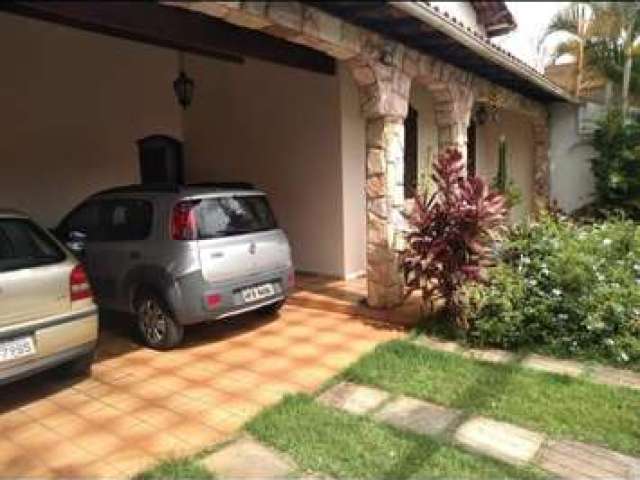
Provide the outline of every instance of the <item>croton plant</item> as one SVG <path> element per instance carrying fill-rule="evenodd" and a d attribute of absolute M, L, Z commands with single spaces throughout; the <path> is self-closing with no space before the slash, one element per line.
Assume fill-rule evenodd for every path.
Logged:
<path fill-rule="evenodd" d="M 467 319 L 462 315 L 463 287 L 467 282 L 482 282 L 484 278 L 484 269 L 491 264 L 492 244 L 504 228 L 507 213 L 504 197 L 499 193 L 490 191 L 487 184 L 480 178 L 466 178 L 465 173 L 465 163 L 459 150 L 451 148 L 439 155 L 435 163 L 433 178 L 436 188 L 431 196 L 417 194 L 409 220 L 410 231 L 407 235 L 407 247 L 402 256 L 402 269 L 408 293 L 421 289 L 424 305 L 432 311 L 437 302 L 441 302 L 446 315 L 464 329 L 469 327 Z"/>

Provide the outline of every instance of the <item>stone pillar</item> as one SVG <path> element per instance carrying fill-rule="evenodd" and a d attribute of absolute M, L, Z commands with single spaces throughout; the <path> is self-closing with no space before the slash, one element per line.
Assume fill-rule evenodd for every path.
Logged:
<path fill-rule="evenodd" d="M 439 100 L 436 104 L 436 123 L 438 131 L 438 153 L 442 153 L 448 148 L 457 148 L 462 154 L 466 162 L 467 154 L 467 132 L 473 107 L 474 97 L 471 89 L 461 85 L 451 85 L 447 87 L 446 91 L 436 96 Z"/>
<path fill-rule="evenodd" d="M 546 117 L 534 120 L 533 125 L 534 149 L 534 158 L 533 173 L 534 177 L 533 194 L 533 207 L 534 213 L 538 213 L 548 207 L 550 198 L 550 169 L 549 146 L 549 134 L 548 121 Z"/>
<path fill-rule="evenodd" d="M 397 251 L 401 249 L 404 231 L 403 225 L 404 189 L 404 124 L 401 118 L 387 116 L 368 119 L 366 128 L 367 148 L 366 186 L 367 230 L 367 270 L 368 304 L 376 308 L 390 308 L 400 304 L 403 296 L 403 285 Z"/>
<path fill-rule="evenodd" d="M 366 199 L 367 221 L 367 267 L 368 305 L 375 308 L 393 308 L 402 302 L 404 289 L 398 254 L 403 247 L 405 227 L 404 206 L 404 119 L 407 115 L 411 78 L 400 65 L 386 65 L 374 60 L 359 60 L 351 62 L 352 72 L 360 91 L 362 111 L 366 121 Z"/>

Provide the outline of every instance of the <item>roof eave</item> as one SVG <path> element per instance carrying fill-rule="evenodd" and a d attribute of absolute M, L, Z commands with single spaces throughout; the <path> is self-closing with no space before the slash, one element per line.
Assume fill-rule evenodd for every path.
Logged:
<path fill-rule="evenodd" d="M 525 78 L 559 100 L 578 104 L 578 100 L 566 91 L 552 82 L 532 67 L 502 52 L 488 42 L 479 42 L 472 33 L 445 18 L 424 2 L 406 2 L 398 0 L 393 0 L 388 3 L 410 15 L 426 23 L 431 27 L 442 32 L 481 56 L 521 77 Z"/>

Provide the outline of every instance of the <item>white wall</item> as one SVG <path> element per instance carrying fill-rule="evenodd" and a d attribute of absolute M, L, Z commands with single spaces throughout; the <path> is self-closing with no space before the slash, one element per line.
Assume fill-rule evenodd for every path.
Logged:
<path fill-rule="evenodd" d="M 437 129 L 435 121 L 435 105 L 433 95 L 425 88 L 418 85 L 413 85 L 411 89 L 410 98 L 410 104 L 418 113 L 418 184 L 421 191 L 426 188 L 431 184 L 430 177 L 432 173 L 432 165 L 438 152 Z"/>
<path fill-rule="evenodd" d="M 189 55 L 186 64 L 190 76 L 194 78 L 196 86 L 194 100 L 185 117 L 186 161 L 187 181 L 250 181 L 267 192 L 279 221 L 291 240 L 296 269 L 338 276 L 345 275 L 343 222 L 340 101 L 338 76 L 328 76 L 250 59 L 240 65 Z"/>
<path fill-rule="evenodd" d="M 189 181 L 224 180 L 247 180 L 266 189 L 281 223 L 290 236 L 298 269 L 342 277 L 364 273 L 366 260 L 365 159 L 365 123 L 361 115 L 357 89 L 348 71 L 342 67 L 334 77 L 249 59 L 242 66 L 196 56 L 187 56 L 187 72 L 196 82 L 194 102 L 184 115 L 171 89 L 177 70 L 177 53 L 170 50 L 78 30 L 41 21 L 0 13 L 0 56 L 5 64 L 0 82 L 0 128 L 0 206 L 27 210 L 45 225 L 53 225 L 78 202 L 100 189 L 139 181 L 136 139 L 158 132 L 185 139 L 185 170 Z"/>
<path fill-rule="evenodd" d="M 171 84 L 177 71 L 177 55 L 172 51 L 73 29 L 41 21 L 0 13 L 0 56 L 3 65 L 0 84 L 0 206 L 25 210 L 47 226 L 53 225 L 71 208 L 89 194 L 114 185 L 135 182 L 138 178 L 137 139 L 153 133 L 163 133 L 181 138 L 180 110 L 173 94 Z"/>
<path fill-rule="evenodd" d="M 522 115 L 509 111 L 501 111 L 497 122 L 488 121 L 477 128 L 476 157 L 477 174 L 490 183 L 497 173 L 498 163 L 498 147 L 500 135 L 505 135 L 507 147 L 507 165 L 508 175 L 519 188 L 522 194 L 521 202 L 512 211 L 511 219 L 515 221 L 523 220 L 532 211 L 533 201 L 533 165 L 534 153 L 533 128 L 529 119 Z"/>
<path fill-rule="evenodd" d="M 342 156 L 342 195 L 344 207 L 343 225 L 344 237 L 344 276 L 349 278 L 364 274 L 366 270 L 366 202 L 365 189 L 366 167 L 366 150 L 365 121 L 361 113 L 359 94 L 357 87 L 348 69 L 344 64 L 340 64 L 338 72 L 340 83 L 341 134 Z"/>
<path fill-rule="evenodd" d="M 558 201 L 559 207 L 568 213 L 592 201 L 594 193 L 594 178 L 590 168 L 589 159 L 595 156 L 595 152 L 589 144 L 577 134 L 577 112 L 578 106 L 566 103 L 558 103 L 551 106 L 551 115 L 550 128 L 551 132 L 550 145 L 551 179 L 551 197 Z"/>

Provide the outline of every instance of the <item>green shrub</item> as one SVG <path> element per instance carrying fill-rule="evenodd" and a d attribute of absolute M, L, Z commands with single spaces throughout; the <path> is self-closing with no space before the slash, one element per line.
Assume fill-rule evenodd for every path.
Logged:
<path fill-rule="evenodd" d="M 640 365 L 640 228 L 633 222 L 615 219 L 592 225 L 578 225 L 544 215 L 538 223 L 516 226 L 500 249 L 500 263 L 490 271 L 488 284 L 469 287 L 467 308 L 475 320 L 467 338 L 474 344 L 498 346 L 511 349 L 526 348 L 542 350 L 559 355 L 601 359 L 622 364 Z"/>
<path fill-rule="evenodd" d="M 590 160 L 595 179 L 595 183 L 598 201 L 606 204 L 626 201 L 640 197 L 640 124 L 634 121 L 625 122 L 620 111 L 612 110 L 601 120 L 593 136 L 592 144 L 598 155 Z"/>

